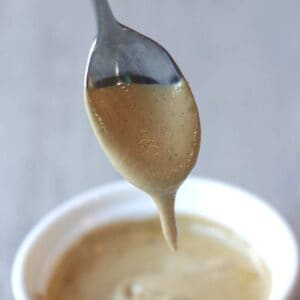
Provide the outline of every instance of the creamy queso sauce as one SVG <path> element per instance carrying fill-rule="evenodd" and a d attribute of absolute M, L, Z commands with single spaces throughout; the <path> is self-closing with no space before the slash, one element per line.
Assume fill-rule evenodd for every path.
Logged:
<path fill-rule="evenodd" d="M 122 84 L 110 87 L 95 89 L 87 89 L 86 94 L 86 106 L 90 121 L 99 142 L 114 166 L 120 173 L 132 183 L 149 194 L 157 205 L 160 214 L 163 231 L 167 241 L 171 248 L 176 249 L 176 226 L 174 214 L 174 203 L 177 190 L 194 165 L 198 156 L 200 141 L 200 125 L 197 107 L 187 82 L 183 80 L 176 84 L 164 86 L 153 84 L 149 85 L 139 84 Z"/>
<path fill-rule="evenodd" d="M 160 225 L 156 219 L 151 219 L 140 221 L 125 221 L 91 231 L 65 253 L 55 269 L 44 297 L 38 298 L 44 300 L 189 300 L 267 300 L 270 288 L 270 275 L 264 264 L 249 245 L 228 229 L 203 219 L 180 216 L 178 220 L 180 236 L 180 252 L 170 252 L 160 233 Z"/>
<path fill-rule="evenodd" d="M 89 233 L 66 252 L 57 265 L 44 295 L 40 295 L 37 299 L 48 300 L 226 300 L 267 300 L 270 288 L 270 276 L 262 261 L 248 245 L 232 232 L 207 220 L 183 216 L 179 218 L 180 242 L 180 252 L 170 252 L 160 233 L 160 226 L 156 219 L 122 222 L 108 225 Z M 132 183 L 146 192 L 152 197 L 158 208 L 165 237 L 170 247 L 176 249 L 177 233 L 174 212 L 174 203 L 177 190 L 196 162 L 200 143 L 200 124 L 197 108 L 189 86 L 184 80 L 173 86 L 127 84 L 97 89 L 87 89 L 86 94 L 86 106 L 91 123 L 100 144 L 116 169 Z"/>

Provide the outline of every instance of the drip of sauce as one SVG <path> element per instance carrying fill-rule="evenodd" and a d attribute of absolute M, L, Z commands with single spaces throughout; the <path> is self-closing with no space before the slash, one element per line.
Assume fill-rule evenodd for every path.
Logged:
<path fill-rule="evenodd" d="M 200 143 L 200 125 L 197 107 L 191 91 L 186 81 L 182 80 L 177 84 L 165 86 L 154 84 L 123 84 L 97 89 L 92 88 L 86 90 L 86 106 L 89 118 L 98 140 L 104 151 L 118 171 L 133 184 L 147 193 L 152 197 L 158 208 L 161 220 L 162 228 L 167 242 L 172 249 L 177 249 L 177 234 L 174 210 L 174 203 L 177 190 L 194 166 L 198 155 Z"/>
<path fill-rule="evenodd" d="M 179 216 L 178 220 L 182 243 L 179 252 L 170 253 L 161 236 L 159 224 L 155 218 L 141 221 L 125 221 L 105 226 L 88 233 L 65 253 L 58 263 L 50 280 L 45 296 L 41 295 L 38 299 L 45 300 L 88 300 L 92 299 L 113 300 L 197 300 L 201 299 L 210 300 L 266 300 L 269 296 L 271 284 L 270 274 L 264 263 L 252 248 L 237 235 L 224 227 L 200 218 Z"/>

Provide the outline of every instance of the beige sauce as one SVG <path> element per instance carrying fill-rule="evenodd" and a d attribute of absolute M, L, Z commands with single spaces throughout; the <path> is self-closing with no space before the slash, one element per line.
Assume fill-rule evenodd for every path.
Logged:
<path fill-rule="evenodd" d="M 200 143 L 200 126 L 198 112 L 191 90 L 185 80 L 170 86 L 130 84 L 97 89 L 90 89 L 86 91 L 86 105 L 89 117 L 99 142 L 114 166 L 122 175 L 135 185 L 149 194 L 154 200 L 159 210 L 164 234 L 169 245 L 174 249 L 176 248 L 176 226 L 174 212 L 174 203 L 177 190 L 196 162 Z"/>
<path fill-rule="evenodd" d="M 267 300 L 270 288 L 270 275 L 263 263 L 250 246 L 232 232 L 223 227 L 199 218 L 180 217 L 178 219 L 181 243 L 178 253 L 171 253 L 161 237 L 159 222 L 153 219 L 133 222 L 122 222 L 102 228 L 88 234 L 63 255 L 53 274 L 44 297 L 38 299 L 47 300 L 190 300 Z"/>

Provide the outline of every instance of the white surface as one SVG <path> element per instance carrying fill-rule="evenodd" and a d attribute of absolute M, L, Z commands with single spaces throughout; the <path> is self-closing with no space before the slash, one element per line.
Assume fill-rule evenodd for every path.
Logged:
<path fill-rule="evenodd" d="M 118 182 L 80 195 L 47 216 L 39 223 L 27 237 L 19 250 L 15 263 L 12 278 L 14 293 L 16 300 L 30 300 L 38 293 L 43 293 L 53 265 L 62 252 L 85 232 L 103 224 L 124 219 L 140 218 L 156 214 L 156 208 L 146 195 L 125 182 Z M 178 195 L 176 211 L 195 215 L 200 215 L 223 224 L 232 229 L 245 239 L 263 259 L 271 272 L 272 280 L 272 288 L 269 300 L 280 300 L 287 299 L 294 287 L 297 274 L 298 256 L 295 240 L 285 222 L 273 211 L 256 197 L 234 187 L 210 180 L 193 178 L 186 181 Z M 48 253 L 45 261 L 44 253 Z M 179 237 L 179 252 L 180 250 L 180 235 Z"/>
<path fill-rule="evenodd" d="M 244 187 L 260 195 L 281 211 L 300 237 L 300 100 L 300 33 L 300 0 L 226 0 L 111 0 L 115 13 L 122 22 L 161 42 L 171 53 L 190 82 L 200 108 L 203 130 L 203 143 L 195 173 L 225 180 Z M 0 120 L 0 227 L 0 299 L 12 300 L 9 282 L 9 272 L 14 254 L 23 237 L 38 219 L 56 205 L 72 195 L 112 179 L 119 178 L 99 149 L 85 116 L 82 98 L 83 77 L 88 50 L 94 36 L 95 28 L 90 1 L 56 0 L 49 1 L 27 0 L 0 0 L 0 91 L 1 99 Z"/>

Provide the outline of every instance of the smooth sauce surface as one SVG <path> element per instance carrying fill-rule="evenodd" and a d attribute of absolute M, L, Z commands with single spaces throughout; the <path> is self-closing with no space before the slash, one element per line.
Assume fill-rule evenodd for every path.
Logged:
<path fill-rule="evenodd" d="M 123 84 L 116 86 L 97 89 L 87 89 L 86 94 L 86 107 L 93 128 L 99 142 L 114 166 L 120 173 L 132 183 L 149 194 L 155 202 L 159 210 L 164 234 L 169 245 L 175 250 L 177 233 L 174 212 L 174 203 L 177 190 L 194 165 L 198 156 L 200 141 L 200 125 L 197 107 L 187 82 L 182 81 L 177 84 L 168 86 L 136 84 Z"/>
<path fill-rule="evenodd" d="M 87 234 L 63 256 L 53 274 L 44 297 L 38 298 L 44 300 L 92 300 L 96 299 L 107 300 L 197 300 L 201 299 L 210 300 L 267 300 L 270 288 L 270 275 L 264 264 L 255 252 L 242 240 L 230 230 L 203 219 L 179 216 L 178 220 L 180 235 L 180 251 L 176 253 L 170 252 L 161 235 L 159 223 L 156 219 L 122 222 L 110 225 Z"/>

